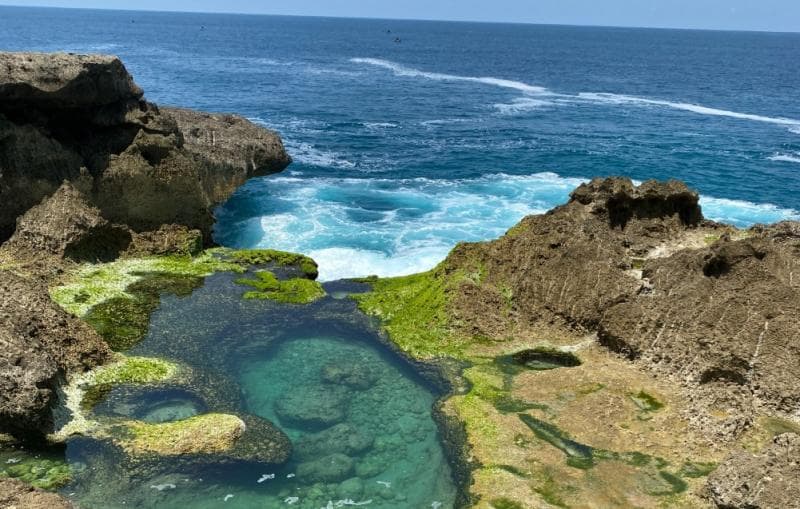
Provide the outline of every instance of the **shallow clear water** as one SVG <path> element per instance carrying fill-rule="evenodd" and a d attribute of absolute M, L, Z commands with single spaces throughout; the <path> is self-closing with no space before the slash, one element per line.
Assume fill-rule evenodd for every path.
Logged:
<path fill-rule="evenodd" d="M 452 507 L 457 493 L 432 414 L 437 393 L 434 380 L 427 381 L 381 343 L 373 321 L 358 312 L 352 299 L 342 298 L 347 292 L 363 291 L 364 286 L 340 282 L 328 285 L 330 296 L 307 306 L 283 305 L 267 301 L 246 301 L 240 297 L 246 289 L 233 283 L 232 274 L 217 274 L 187 298 L 166 296 L 153 316 L 148 336 L 130 353 L 167 358 L 190 366 L 194 372 L 192 387 L 116 387 L 94 411 L 97 415 L 135 418 L 152 422 L 164 422 L 208 411 L 258 415 L 272 421 L 289 436 L 295 449 L 290 462 L 279 467 L 240 462 L 222 466 L 197 458 L 169 459 L 143 463 L 132 462 L 107 443 L 81 438 L 70 441 L 66 454 L 75 472 L 75 480 L 61 491 L 88 508 L 127 507 L 158 508 L 213 507 L 292 507 L 316 509 L 348 500 L 372 508 L 391 508 Z"/>
<path fill-rule="evenodd" d="M 800 72 L 800 34 L 756 33 L 526 25 L 0 8 L 0 48 L 116 53 L 120 55 L 152 101 L 218 111 L 233 111 L 280 131 L 295 162 L 284 175 L 252 180 L 218 213 L 217 240 L 235 247 L 265 246 L 305 252 L 320 260 L 322 279 L 371 274 L 391 275 L 424 270 L 436 264 L 456 242 L 492 239 L 526 215 L 562 204 L 578 181 L 595 176 L 624 175 L 638 180 L 680 178 L 701 192 L 706 216 L 740 225 L 797 217 L 800 209 L 800 102 L 796 101 Z"/>

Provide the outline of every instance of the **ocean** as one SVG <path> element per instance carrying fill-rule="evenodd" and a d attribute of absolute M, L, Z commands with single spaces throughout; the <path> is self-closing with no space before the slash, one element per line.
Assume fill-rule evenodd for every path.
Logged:
<path fill-rule="evenodd" d="M 0 49 L 108 53 L 120 56 L 151 102 L 239 114 L 280 133 L 295 161 L 284 173 L 252 180 L 217 211 L 216 241 L 231 247 L 270 247 L 307 253 L 320 263 L 322 280 L 373 274 L 387 276 L 418 272 L 435 266 L 457 242 L 496 238 L 527 214 L 540 213 L 566 201 L 570 190 L 593 176 L 622 175 L 638 180 L 678 178 L 700 191 L 705 216 L 740 226 L 800 217 L 800 34 L 733 32 L 202 14 L 47 9 L 0 7 Z"/>

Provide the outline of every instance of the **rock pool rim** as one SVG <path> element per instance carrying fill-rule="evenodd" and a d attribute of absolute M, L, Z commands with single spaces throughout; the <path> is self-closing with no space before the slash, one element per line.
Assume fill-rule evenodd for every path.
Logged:
<path fill-rule="evenodd" d="M 461 509 L 473 506 L 479 500 L 471 494 L 469 488 L 473 481 L 473 472 L 482 466 L 474 460 L 470 460 L 469 447 L 466 430 L 466 424 L 453 416 L 449 416 L 444 410 L 444 403 L 451 397 L 468 393 L 473 384 L 463 376 L 463 371 L 473 365 L 469 362 L 448 357 L 436 357 L 428 359 L 415 359 L 401 349 L 397 344 L 393 342 L 384 328 L 380 318 L 366 313 L 357 307 L 357 312 L 366 316 L 375 332 L 374 336 L 379 344 L 394 358 L 398 359 L 414 374 L 425 381 L 428 386 L 434 389 L 433 393 L 435 398 L 431 411 L 431 415 L 438 429 L 438 437 L 451 472 L 456 491 L 455 508 Z M 376 275 L 365 278 L 347 279 L 330 282 L 356 284 L 361 287 L 366 286 L 371 289 L 371 283 L 379 279 Z"/>

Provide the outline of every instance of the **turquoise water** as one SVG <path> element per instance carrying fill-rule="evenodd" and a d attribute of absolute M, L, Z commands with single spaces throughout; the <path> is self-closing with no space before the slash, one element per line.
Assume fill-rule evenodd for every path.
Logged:
<path fill-rule="evenodd" d="M 105 441 L 77 437 L 69 442 L 66 454 L 75 474 L 73 482 L 61 490 L 86 508 L 276 508 L 289 507 L 312 509 L 361 505 L 370 508 L 452 508 L 458 495 L 433 415 L 439 380 L 426 380 L 383 344 L 373 321 L 358 312 L 348 293 L 365 290 L 363 285 L 339 282 L 326 285 L 330 296 L 309 305 L 299 306 L 241 299 L 244 288 L 234 283 L 232 274 L 217 274 L 188 297 L 165 296 L 153 316 L 148 336 L 129 353 L 137 355 L 156 356 L 183 363 L 192 369 L 192 384 L 179 386 L 123 386 L 113 389 L 94 410 L 95 417 L 128 417 L 151 422 L 168 422 L 207 412 L 254 414 L 270 420 L 288 435 L 295 449 L 289 463 L 279 466 L 242 462 L 219 463 L 202 457 L 166 458 L 141 462 L 132 460 Z"/>
<path fill-rule="evenodd" d="M 0 48 L 114 53 L 121 56 L 151 101 L 240 114 L 279 131 L 295 161 L 284 174 L 251 181 L 217 213 L 216 240 L 234 247 L 271 247 L 307 253 L 320 262 L 322 280 L 371 274 L 392 275 L 426 270 L 439 262 L 456 242 L 493 239 L 528 213 L 544 211 L 563 202 L 577 183 L 594 176 L 623 175 L 639 180 L 678 178 L 700 191 L 706 216 L 740 225 L 799 217 L 800 203 L 800 34 L 756 33 L 407 21 L 0 8 Z"/>

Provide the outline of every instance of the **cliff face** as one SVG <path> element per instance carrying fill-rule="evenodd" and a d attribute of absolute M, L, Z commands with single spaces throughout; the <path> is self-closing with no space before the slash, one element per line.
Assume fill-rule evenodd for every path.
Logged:
<path fill-rule="evenodd" d="M 278 135 L 234 115 L 216 115 L 177 109 L 161 109 L 147 101 L 119 59 L 111 56 L 60 54 L 0 53 L 0 284 L 0 432 L 26 439 L 39 439 L 53 429 L 53 412 L 61 384 L 71 375 L 106 362 L 110 354 L 107 345 L 90 327 L 52 303 L 46 285 L 56 280 L 64 267 L 73 262 L 111 261 L 122 255 L 196 254 L 203 244 L 209 244 L 214 209 L 249 178 L 281 171 L 291 162 Z"/>
<path fill-rule="evenodd" d="M 204 114 L 175 109 L 161 109 L 143 99 L 143 91 L 134 82 L 119 59 L 109 56 L 60 54 L 0 53 L 0 204 L 0 243 L 14 233 L 16 218 L 54 192 L 66 179 L 81 189 L 91 205 L 98 207 L 103 217 L 111 222 L 127 226 L 135 232 L 155 230 L 164 224 L 179 224 L 200 230 L 208 243 L 213 222 L 212 209 L 227 198 L 249 178 L 281 171 L 291 162 L 277 134 L 258 127 L 237 116 Z"/>

